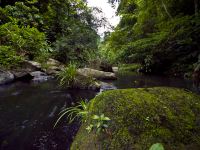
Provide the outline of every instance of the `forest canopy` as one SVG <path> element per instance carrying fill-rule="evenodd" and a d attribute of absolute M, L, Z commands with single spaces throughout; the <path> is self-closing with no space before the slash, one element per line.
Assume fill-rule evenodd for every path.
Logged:
<path fill-rule="evenodd" d="M 86 1 L 78 0 L 2 0 L 0 3 L 0 58 L 1 56 L 0 65 L 2 67 L 9 67 L 16 64 L 20 59 L 16 59 L 13 63 L 8 63 L 10 60 L 10 58 L 17 58 L 44 61 L 51 56 L 60 61 L 64 63 L 67 63 L 71 61 L 78 61 L 78 63 L 86 63 L 90 59 L 97 53 L 98 44 L 99 40 L 99 36 L 97 33 L 97 28 L 106 22 L 99 19 L 95 16 L 93 14 L 94 11 L 101 13 L 101 11 L 97 8 L 89 8 Z M 10 64 L 7 66 L 4 64 Z"/>
<path fill-rule="evenodd" d="M 199 10 L 200 4 L 199 0 L 107 0 L 113 7 L 117 7 L 117 14 L 121 18 L 119 23 L 113 32 L 106 32 L 103 41 L 97 33 L 97 29 L 107 23 L 105 18 L 99 18 L 93 14 L 102 13 L 100 9 L 88 7 L 86 0 L 1 0 L 0 5 L 0 66 L 9 67 L 19 62 L 24 59 L 35 60 L 42 62 L 51 57 L 56 59 L 66 64 L 70 62 L 75 62 L 83 66 L 93 59 L 94 60 L 99 56 L 102 60 L 112 64 L 131 63 L 138 63 L 142 65 L 141 71 L 148 73 L 158 73 L 181 74 L 185 72 L 191 72 L 200 62 L 200 39 L 200 15 Z"/>
<path fill-rule="evenodd" d="M 200 2 L 196 0 L 125 0 L 108 0 L 114 6 L 119 2 L 117 13 L 121 18 L 120 22 L 113 33 L 107 34 L 104 41 L 101 46 L 101 50 L 105 58 L 108 59 L 114 63 L 139 63 L 143 65 L 142 71 L 158 73 L 164 72 L 171 73 L 181 73 L 193 70 L 194 66 L 196 66 L 198 62 L 198 57 L 200 53 L 200 15 L 199 10 Z"/>

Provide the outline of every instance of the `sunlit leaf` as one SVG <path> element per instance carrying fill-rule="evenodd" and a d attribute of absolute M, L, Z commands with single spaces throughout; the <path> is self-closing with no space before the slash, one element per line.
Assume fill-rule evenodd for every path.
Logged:
<path fill-rule="evenodd" d="M 160 143 L 155 143 L 157 144 L 153 144 L 150 148 L 149 150 L 164 150 L 164 148 L 162 144 Z"/>

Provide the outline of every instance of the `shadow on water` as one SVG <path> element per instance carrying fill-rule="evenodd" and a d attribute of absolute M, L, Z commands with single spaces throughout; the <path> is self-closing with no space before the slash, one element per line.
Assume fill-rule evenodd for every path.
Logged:
<path fill-rule="evenodd" d="M 68 125 L 64 118 L 55 129 L 52 128 L 58 116 L 58 114 L 63 108 L 68 107 L 73 105 L 81 99 L 90 99 L 94 97 L 97 93 L 92 91 L 84 90 L 72 90 L 62 89 L 58 87 L 56 81 L 47 81 L 49 82 L 36 84 L 30 83 L 20 83 L 20 82 L 0 87 L 0 149 L 3 150 L 65 150 L 69 149 L 71 143 L 79 127 L 78 123 Z M 119 77 L 117 81 L 106 81 L 114 87 L 119 89 L 126 88 L 151 87 L 160 86 L 164 86 L 184 88 L 189 90 L 196 91 L 192 86 L 192 82 L 188 80 L 184 80 L 176 78 L 170 78 L 155 76 L 146 76 L 129 73 L 125 74 L 119 74 L 118 77 Z"/>

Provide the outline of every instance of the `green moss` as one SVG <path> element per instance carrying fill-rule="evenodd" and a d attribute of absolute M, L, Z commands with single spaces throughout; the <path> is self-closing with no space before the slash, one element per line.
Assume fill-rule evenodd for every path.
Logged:
<path fill-rule="evenodd" d="M 140 67 L 141 69 L 141 65 L 139 64 L 133 63 L 135 64 L 121 64 L 119 67 L 119 72 L 130 71 L 136 72 Z"/>
<path fill-rule="evenodd" d="M 163 88 L 130 89 L 106 91 L 99 95 L 90 102 L 90 114 L 99 114 L 103 113 L 111 119 L 110 125 L 107 133 L 102 133 L 98 135 L 94 133 L 88 133 L 85 129 L 88 124 L 90 124 L 90 118 L 86 123 L 82 125 L 72 145 L 71 149 L 73 150 L 82 149 L 80 150 L 91 149 L 93 150 L 98 149 L 111 149 L 115 150 L 128 149 L 136 149 L 138 150 L 149 149 L 152 144 L 157 143 L 163 143 L 166 149 L 172 150 L 191 149 L 199 149 L 200 145 L 200 97 L 190 92 L 181 89 L 161 87 Z"/>

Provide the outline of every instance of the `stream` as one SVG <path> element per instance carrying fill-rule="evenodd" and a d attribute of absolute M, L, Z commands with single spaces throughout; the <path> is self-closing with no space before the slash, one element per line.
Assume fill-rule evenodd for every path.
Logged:
<path fill-rule="evenodd" d="M 97 92 L 86 90 L 72 90 L 66 89 L 59 87 L 56 81 L 52 80 L 47 82 L 41 83 L 32 83 L 18 82 L 8 85 L 0 86 L 0 150 L 68 150 L 73 139 L 77 132 L 79 127 L 79 123 L 68 124 L 65 118 L 62 120 L 54 130 L 53 126 L 58 117 L 58 114 L 63 108 L 72 106 L 82 99 L 91 99 L 99 93 Z M 133 73 L 126 72 L 128 73 L 120 74 L 118 76 L 118 80 L 114 81 L 106 81 L 106 84 L 101 91 L 112 88 L 122 89 L 127 88 L 152 87 L 159 86 L 163 86 L 184 88 L 191 91 L 196 91 L 192 84 L 192 81 L 175 78 L 170 78 L 158 76 L 150 76 L 140 75 Z"/>

